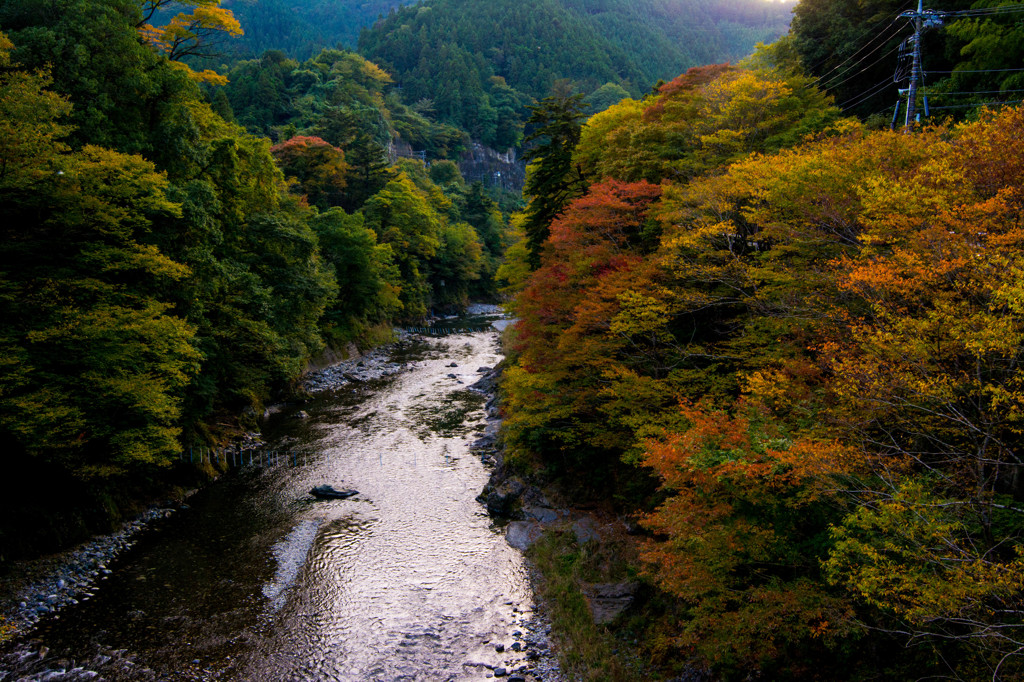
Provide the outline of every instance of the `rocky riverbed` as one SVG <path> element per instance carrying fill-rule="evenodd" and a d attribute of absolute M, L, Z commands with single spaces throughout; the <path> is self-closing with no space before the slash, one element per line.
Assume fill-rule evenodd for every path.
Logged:
<path fill-rule="evenodd" d="M 397 341 L 360 356 L 334 364 L 329 367 L 313 372 L 305 376 L 302 382 L 302 389 L 310 395 L 358 385 L 393 375 L 410 368 L 409 363 L 392 361 L 392 357 L 409 343 L 412 335 L 396 330 Z M 267 412 L 264 417 L 269 417 L 272 412 Z"/>
<path fill-rule="evenodd" d="M 23 637 L 0 653 L 0 680 L 106 680 L 313 679 L 373 680 L 494 679 L 534 682 L 561 680 L 542 603 L 536 604 L 529 591 L 529 568 L 495 531 L 474 497 L 487 480 L 487 465 L 501 467 L 496 441 L 500 420 L 494 396 L 499 355 L 494 334 L 470 334 L 438 339 L 404 338 L 392 348 L 310 376 L 313 386 L 305 420 L 271 416 L 268 449 L 286 441 L 311 453 L 308 463 L 273 469 L 248 467 L 200 491 L 187 508 L 167 519 L 170 508 L 155 509 L 114 536 L 83 546 L 51 576 L 36 581 L 18 606 L 28 620 L 47 619 L 34 638 Z M 363 494 L 350 501 L 307 502 L 311 484 L 325 482 L 356 486 Z M 297 537 L 296 529 L 310 529 L 303 537 L 294 566 L 282 560 L 281 544 Z M 138 544 L 140 530 L 162 518 L 158 531 Z M 116 554 L 135 547 L 113 565 Z"/>
<path fill-rule="evenodd" d="M 92 598 L 99 587 L 101 581 L 111 574 L 108 565 L 121 553 L 134 546 L 137 538 L 153 521 L 169 517 L 175 511 L 175 507 L 165 506 L 151 509 L 133 520 L 124 524 L 118 532 L 95 538 L 91 541 L 57 556 L 23 565 L 22 569 L 28 580 L 27 584 L 11 587 L 0 612 L 8 625 L 14 628 L 13 634 L 23 634 L 31 631 L 41 618 L 57 613 L 63 608 Z"/>

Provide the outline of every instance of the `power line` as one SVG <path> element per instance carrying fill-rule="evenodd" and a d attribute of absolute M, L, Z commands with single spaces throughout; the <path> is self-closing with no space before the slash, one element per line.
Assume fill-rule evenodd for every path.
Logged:
<path fill-rule="evenodd" d="M 887 78 L 839 105 L 843 109 L 851 108 L 858 105 L 871 98 L 879 94 L 886 88 L 893 85 L 888 77 Z"/>
<path fill-rule="evenodd" d="M 998 102 L 992 102 L 971 104 L 955 105 L 951 105 L 936 107 L 931 107 L 931 109 L 936 110 L 971 108 L 990 106 L 1003 106 L 1023 103 L 1024 100 L 1016 100 L 1018 101 Z"/>
<path fill-rule="evenodd" d="M 816 79 L 815 84 L 819 84 L 822 80 L 826 80 L 826 84 L 821 87 L 827 87 L 827 82 L 840 77 L 846 73 L 849 69 L 828 79 L 829 74 L 841 68 L 855 57 L 862 51 L 867 48 L 872 44 L 890 28 L 896 25 L 896 21 L 894 18 L 889 25 L 862 47 L 852 54 L 848 58 L 825 74 Z M 897 26 L 897 30 L 884 38 L 881 45 L 871 52 L 849 67 L 851 68 L 855 67 L 880 49 L 886 42 L 899 33 L 900 27 Z"/>
<path fill-rule="evenodd" d="M 928 70 L 928 73 L 935 74 L 951 74 L 974 73 L 985 73 L 1008 72 L 1017 72 L 1024 71 L 1024 68 L 1009 68 L 1007 69 L 994 69 L 972 70 Z"/>
<path fill-rule="evenodd" d="M 1010 90 L 988 91 L 969 91 L 947 92 L 933 92 L 932 96 L 961 95 L 969 95 L 992 94 L 1004 94 L 1024 92 L 1024 89 L 1014 89 Z"/>
<path fill-rule="evenodd" d="M 943 17 L 966 17 L 983 16 L 1024 12 L 1024 5 L 1014 5 L 999 7 L 970 9 L 957 11 L 939 12 Z"/>
<path fill-rule="evenodd" d="M 856 38 L 848 42 L 854 43 L 859 41 L 870 34 L 887 21 L 890 24 L 880 31 L 883 32 L 896 23 L 896 19 L 903 10 L 899 9 L 888 15 L 869 28 L 865 30 Z M 834 71 L 840 68 L 873 43 L 875 39 L 874 38 L 843 61 L 818 78 L 815 82 L 825 78 Z M 812 72 L 826 63 L 830 57 L 825 57 L 812 67 L 808 68 L 808 71 Z"/>
<path fill-rule="evenodd" d="M 827 89 L 835 89 L 875 66 L 879 63 L 885 60 L 895 52 L 896 52 L 901 48 L 897 46 L 867 66 L 839 82 L 820 86 Z M 885 45 L 884 44 L 879 46 L 878 50 Z"/>
<path fill-rule="evenodd" d="M 890 105 L 872 114 L 871 117 L 877 116 L 890 110 L 894 108 L 894 106 L 899 106 L 897 105 Z"/>
<path fill-rule="evenodd" d="M 907 107 L 905 128 L 909 130 L 915 119 L 916 102 L 918 86 L 922 76 L 922 35 L 926 19 L 930 26 L 934 15 L 931 11 L 925 11 L 923 7 L 923 0 L 918 0 L 918 6 L 916 12 L 904 12 L 900 17 L 914 20 L 914 35 L 912 41 L 913 46 L 912 65 L 909 86 L 907 90 Z"/>

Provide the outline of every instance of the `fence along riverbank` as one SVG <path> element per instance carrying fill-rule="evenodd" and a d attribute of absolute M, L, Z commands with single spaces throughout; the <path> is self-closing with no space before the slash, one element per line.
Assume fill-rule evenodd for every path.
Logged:
<path fill-rule="evenodd" d="M 432 336 L 446 336 L 458 334 L 468 334 L 495 330 L 494 324 L 487 324 L 464 327 L 409 327 L 403 328 L 403 331 L 410 334 L 418 334 Z"/>
<path fill-rule="evenodd" d="M 228 447 L 220 448 L 198 447 L 200 448 L 189 448 L 187 453 L 183 451 L 179 457 L 179 461 L 200 464 L 206 463 L 218 466 L 222 464 L 233 467 L 256 466 L 270 467 L 283 465 L 294 466 L 304 465 L 308 463 L 308 453 L 299 451 L 269 451 L 255 448 L 241 449 Z"/>

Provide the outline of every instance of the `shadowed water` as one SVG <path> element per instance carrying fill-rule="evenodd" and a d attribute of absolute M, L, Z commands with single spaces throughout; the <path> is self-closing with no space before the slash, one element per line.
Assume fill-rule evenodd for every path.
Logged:
<path fill-rule="evenodd" d="M 511 644 L 513 631 L 530 625 L 531 595 L 521 555 L 506 544 L 476 499 L 489 473 L 467 447 L 484 418 L 483 397 L 466 390 L 479 376 L 477 368 L 494 366 L 500 359 L 495 332 L 451 336 L 416 345 L 401 361 L 411 363 L 411 370 L 353 392 L 349 389 L 302 406 L 311 419 L 298 420 L 283 412 L 269 431 L 276 442 L 306 453 L 305 465 L 236 471 L 194 496 L 189 509 L 164 522 L 120 562 L 94 598 L 70 609 L 41 628 L 36 637 L 68 663 L 96 661 L 97 652 L 117 650 L 131 662 L 99 669 L 105 679 L 222 680 L 483 680 L 495 665 L 513 669 L 524 662 L 524 653 L 496 652 L 496 643 Z M 360 495 L 346 500 L 314 500 L 307 491 L 323 483 L 360 490 Z"/>

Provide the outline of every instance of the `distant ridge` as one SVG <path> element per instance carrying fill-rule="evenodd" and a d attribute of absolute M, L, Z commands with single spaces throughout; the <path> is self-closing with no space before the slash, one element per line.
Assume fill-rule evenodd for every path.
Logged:
<path fill-rule="evenodd" d="M 402 88 L 406 102 L 423 100 L 433 106 L 439 118 L 459 126 L 498 148 L 508 143 L 508 136 L 492 129 L 491 119 L 502 123 L 525 102 L 546 96 L 557 81 L 567 80 L 575 91 L 593 95 L 598 110 L 627 95 L 638 96 L 649 91 L 657 80 L 670 80 L 692 66 L 736 60 L 749 54 L 758 42 L 770 42 L 787 31 L 793 6 L 756 0 L 487 0 L 427 0 L 419 4 L 402 7 L 363 32 L 358 43 L 361 54 L 390 72 Z"/>
<path fill-rule="evenodd" d="M 246 34 L 231 44 L 232 51 L 239 57 L 257 56 L 270 49 L 281 49 L 294 58 L 304 60 L 319 52 L 323 47 L 344 47 L 354 50 L 361 30 L 372 25 L 381 16 L 402 5 L 414 4 L 415 0 L 223 0 L 222 6 L 231 10 L 240 21 Z"/>

